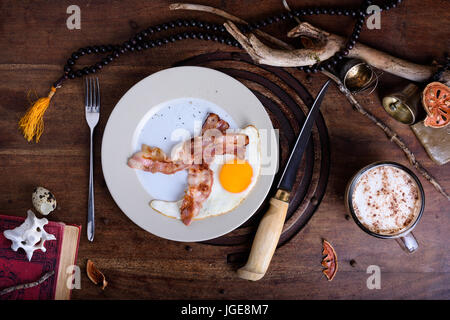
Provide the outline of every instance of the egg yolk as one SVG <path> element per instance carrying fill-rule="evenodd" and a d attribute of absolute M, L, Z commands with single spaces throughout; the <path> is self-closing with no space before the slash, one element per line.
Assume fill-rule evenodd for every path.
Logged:
<path fill-rule="evenodd" d="M 233 161 L 228 162 L 223 165 L 220 171 L 219 175 L 219 179 L 221 184 L 224 189 L 232 193 L 239 193 L 243 191 L 250 185 L 253 174 L 253 170 L 250 164 L 246 161 L 234 159 Z"/>

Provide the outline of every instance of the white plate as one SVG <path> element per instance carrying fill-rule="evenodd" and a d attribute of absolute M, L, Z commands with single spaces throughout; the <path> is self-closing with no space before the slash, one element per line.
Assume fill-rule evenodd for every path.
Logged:
<path fill-rule="evenodd" d="M 113 198 L 122 211 L 136 224 L 154 235 L 171 240 L 191 242 L 208 240 L 225 234 L 238 227 L 253 215 L 268 194 L 278 165 L 278 140 L 269 117 L 261 103 L 248 88 L 230 76 L 212 69 L 197 67 L 176 67 L 155 73 L 137 83 L 118 102 L 110 116 L 104 132 L 101 152 L 103 173 L 109 190 Z M 127 160 L 132 154 L 140 149 L 142 143 L 160 147 L 168 154 L 172 145 L 176 143 L 168 135 L 176 129 L 186 129 L 193 132 L 192 124 L 200 124 L 207 112 L 216 112 L 232 125 L 241 128 L 251 124 L 260 130 L 263 166 L 255 187 L 244 201 L 232 211 L 222 215 L 194 221 L 187 227 L 181 221 L 167 217 L 154 211 L 149 204 L 152 199 L 175 200 L 170 198 L 182 196 L 185 177 L 182 172 L 178 176 L 152 177 L 152 173 L 146 173 L 127 167 Z"/>

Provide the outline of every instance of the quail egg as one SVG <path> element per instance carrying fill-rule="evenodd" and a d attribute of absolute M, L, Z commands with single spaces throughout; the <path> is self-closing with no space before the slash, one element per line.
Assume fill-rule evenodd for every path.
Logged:
<path fill-rule="evenodd" d="M 32 202 L 34 207 L 37 211 L 43 215 L 47 215 L 55 209 L 57 204 L 54 195 L 47 189 L 43 187 L 36 187 L 32 195 Z"/>

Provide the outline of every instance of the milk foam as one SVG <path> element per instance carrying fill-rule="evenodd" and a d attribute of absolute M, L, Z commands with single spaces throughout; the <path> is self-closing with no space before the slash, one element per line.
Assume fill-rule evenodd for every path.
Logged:
<path fill-rule="evenodd" d="M 365 172 L 358 180 L 354 188 L 352 198 L 352 203 L 354 211 L 357 217 L 362 224 L 371 231 L 379 234 L 392 235 L 397 234 L 409 227 L 419 213 L 421 206 L 421 199 L 419 189 L 413 178 L 405 171 L 396 167 L 388 165 L 374 167 Z"/>

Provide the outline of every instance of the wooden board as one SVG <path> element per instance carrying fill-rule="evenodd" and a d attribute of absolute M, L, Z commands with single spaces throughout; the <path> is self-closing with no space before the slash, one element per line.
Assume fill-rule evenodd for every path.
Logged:
<path fill-rule="evenodd" d="M 281 158 L 279 167 L 284 168 L 309 108 L 312 104 L 313 98 L 301 83 L 287 71 L 281 68 L 255 65 L 247 54 L 234 52 L 217 52 L 210 54 L 205 54 L 188 59 L 174 65 L 195 65 L 214 68 L 238 79 L 249 87 L 265 107 L 279 135 Z M 304 155 L 293 191 L 285 224 L 280 239 L 279 248 L 288 241 L 303 228 L 314 213 L 325 193 L 329 170 L 329 143 L 328 134 L 323 117 L 320 115 Z M 253 217 L 238 229 L 222 237 L 205 242 L 210 244 L 231 245 L 227 260 L 242 264 L 241 258 L 245 259 L 248 254 L 247 250 L 250 246 L 262 216 L 268 209 L 268 198 Z M 279 180 L 282 170 L 276 175 L 275 181 Z M 272 194 L 276 189 L 276 182 L 272 189 Z"/>
<path fill-rule="evenodd" d="M 277 251 L 267 274 L 263 280 L 252 284 L 239 279 L 235 275 L 240 259 L 233 263 L 228 246 L 171 242 L 148 234 L 132 223 L 114 203 L 105 185 L 100 164 L 100 149 L 103 130 L 110 113 L 121 96 L 135 83 L 150 74 L 197 55 L 217 52 L 242 52 L 237 49 L 200 40 L 188 40 L 132 55 L 122 57 L 99 74 L 102 91 L 102 113 L 95 137 L 95 191 L 97 215 L 96 237 L 94 243 L 88 243 L 85 234 L 89 155 L 88 143 L 89 131 L 84 119 L 83 86 L 80 80 L 70 81 L 57 92 L 45 117 L 45 132 L 39 144 L 28 144 L 17 130 L 17 122 L 28 106 L 27 95 L 29 91 L 43 95 L 60 75 L 65 62 L 74 50 L 87 45 L 121 43 L 140 29 L 177 18 L 195 17 L 214 22 L 223 22 L 217 17 L 192 13 L 167 11 L 168 1 L 94 1 L 83 0 L 77 1 L 82 13 L 81 30 L 68 30 L 66 25 L 68 1 L 23 1 L 3 0 L 0 5 L 2 49 L 0 55 L 1 84 L 0 123 L 0 209 L 3 214 L 23 216 L 31 205 L 31 194 L 35 186 L 42 185 L 54 192 L 59 208 L 48 219 L 83 225 L 78 261 L 82 271 L 81 289 L 73 292 L 72 299 L 163 299 L 167 298 L 270 299 L 357 299 L 450 298 L 450 257 L 444 252 L 448 246 L 450 221 L 448 201 L 442 198 L 425 180 L 421 179 L 426 195 L 426 212 L 414 232 L 421 246 L 418 252 L 410 256 L 405 255 L 395 242 L 373 238 L 362 232 L 346 215 L 343 198 L 345 186 L 354 172 L 368 163 L 380 160 L 392 160 L 408 165 L 401 151 L 385 137 L 384 133 L 353 109 L 334 86 L 325 97 L 322 113 L 330 138 L 330 173 L 325 195 L 317 211 L 302 231 L 294 236 Z M 410 0 L 381 16 L 381 30 L 362 30 L 361 42 L 418 63 L 431 63 L 433 58 L 439 59 L 448 48 L 448 28 L 443 27 L 450 18 L 450 5 L 448 1 Z M 359 101 L 378 117 L 393 127 L 422 162 L 446 189 L 450 190 L 450 171 L 448 166 L 437 166 L 428 157 L 409 128 L 392 120 L 382 108 L 379 97 L 375 94 L 358 96 Z M 215 1 L 207 2 L 251 21 L 282 11 L 281 1 L 269 0 L 256 4 L 252 1 Z M 337 251 L 340 264 L 338 273 L 332 282 L 327 282 L 321 272 L 321 238 L 331 242 Z M 324 29 L 344 35 L 350 33 L 353 23 L 349 17 L 316 16 L 304 18 Z M 109 284 L 105 291 L 93 285 L 85 274 L 86 259 L 92 259 L 107 276 Z M 294 69 L 287 69 L 314 97 L 325 80 L 321 75 L 308 76 Z M 366 284 L 370 264 L 381 267 L 381 289 L 368 289 Z M 304 7 L 321 5 L 358 6 L 361 1 L 308 1 L 300 3 Z M 282 38 L 296 24 L 292 22 L 270 26 L 266 31 Z M 379 89 L 400 82 L 396 78 L 384 74 Z M 278 85 L 283 88 L 283 81 L 277 80 Z"/>

